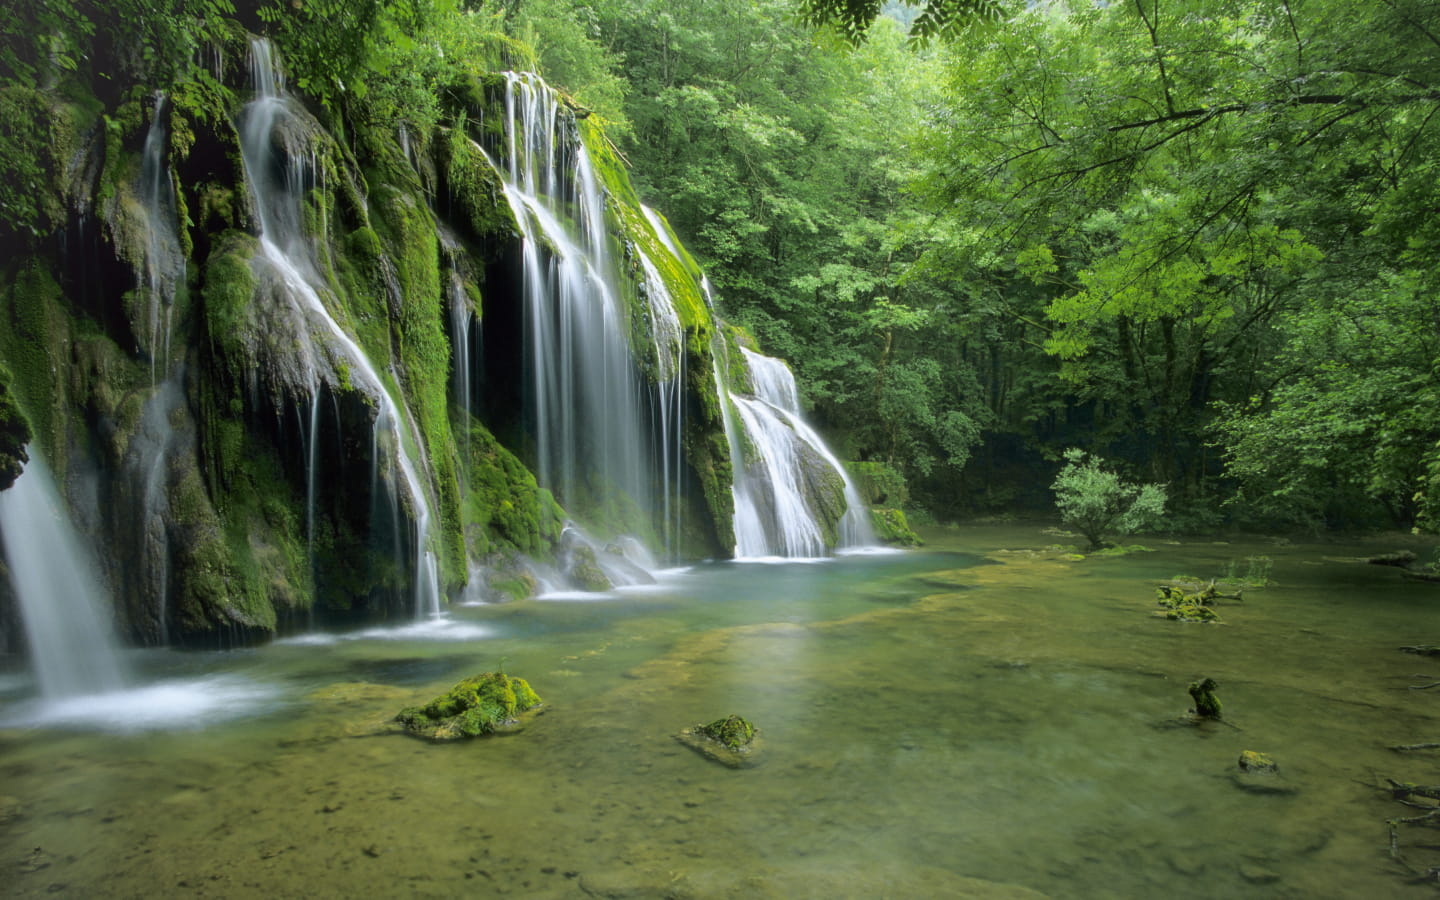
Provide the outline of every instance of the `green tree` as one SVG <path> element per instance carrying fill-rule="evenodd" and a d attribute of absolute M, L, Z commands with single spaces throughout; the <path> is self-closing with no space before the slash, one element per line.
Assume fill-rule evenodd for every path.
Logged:
<path fill-rule="evenodd" d="M 1128 535 L 1153 526 L 1163 518 L 1166 499 L 1166 488 L 1158 484 L 1135 484 L 1124 480 L 1095 457 L 1090 457 L 1082 450 L 1072 448 L 1065 451 L 1066 463 L 1051 486 L 1065 525 L 1078 529 L 1087 540 L 1091 551 L 1105 547 L 1107 537 Z"/>

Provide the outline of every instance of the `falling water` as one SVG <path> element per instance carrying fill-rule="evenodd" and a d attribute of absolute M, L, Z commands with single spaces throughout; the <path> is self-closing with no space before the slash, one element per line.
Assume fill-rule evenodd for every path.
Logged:
<path fill-rule="evenodd" d="M 628 338 L 631 314 L 621 300 L 624 289 L 604 213 L 605 198 L 586 150 L 568 121 L 559 116 L 557 96 L 535 75 L 508 75 L 506 102 L 507 163 L 502 172 L 505 192 L 522 231 L 527 362 L 527 398 L 536 435 L 538 479 L 568 504 L 584 503 L 585 488 L 628 496 L 660 529 L 671 552 L 678 529 L 681 448 L 679 415 L 683 377 L 683 342 L 678 313 L 654 265 L 636 248 L 645 275 L 640 290 L 647 307 L 632 314 L 648 316 L 656 364 L 655 385 L 648 385 L 639 373 Z"/>
<path fill-rule="evenodd" d="M 736 557 L 743 558 L 823 556 L 829 550 L 808 496 L 815 492 L 807 489 L 814 478 L 823 478 L 827 468 L 842 477 L 847 507 L 839 526 L 839 545 L 843 547 L 865 546 L 876 541 L 866 516 L 866 507 L 845 471 L 817 433 L 802 419 L 796 382 L 787 366 L 780 360 L 741 348 L 751 376 L 755 396 L 729 395 L 741 422 L 726 421 L 734 464 L 733 494 L 735 502 Z"/>
<path fill-rule="evenodd" d="M 30 647 L 30 654 L 42 695 L 47 700 L 113 691 L 124 687 L 124 679 L 102 589 L 91 554 L 73 528 L 49 472 L 33 446 L 28 449 L 30 461 L 13 487 L 0 493 L 0 533 Z"/>
<path fill-rule="evenodd" d="M 318 460 L 316 441 L 319 373 L 315 367 L 313 346 L 328 347 L 339 353 L 350 370 L 351 382 L 377 401 L 375 447 L 390 446 L 393 460 L 411 503 L 415 526 L 416 568 L 414 590 L 416 615 L 438 615 L 440 611 L 438 562 L 430 547 L 431 505 L 406 438 L 420 442 L 407 426 L 408 419 L 385 388 L 384 383 L 364 352 L 331 316 L 320 294 L 327 290 L 314 265 L 301 214 L 301 192 L 308 176 L 314 171 L 314 162 L 292 152 L 282 177 L 277 179 L 273 145 L 277 129 L 293 117 L 280 72 L 273 62 L 269 42 L 259 38 L 252 42 L 252 70 L 257 96 L 244 110 L 241 132 L 241 150 L 247 178 L 254 191 L 261 226 L 259 240 L 261 256 L 285 285 L 287 296 L 302 319 L 320 329 L 305 352 L 312 382 L 311 432 L 307 455 L 307 498 L 313 498 Z"/>
<path fill-rule="evenodd" d="M 146 220 L 144 230 L 146 241 L 143 269 L 140 275 L 147 304 L 148 348 L 151 364 L 152 385 L 167 373 L 170 338 L 170 322 L 176 284 L 183 275 L 185 261 L 176 230 L 176 207 L 174 189 L 165 161 L 166 137 L 162 116 L 165 100 L 164 93 L 157 93 L 150 126 L 143 146 L 141 159 L 140 196 Z"/>

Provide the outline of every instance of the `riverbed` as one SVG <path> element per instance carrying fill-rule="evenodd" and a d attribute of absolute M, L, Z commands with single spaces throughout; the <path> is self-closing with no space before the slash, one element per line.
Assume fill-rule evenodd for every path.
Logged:
<path fill-rule="evenodd" d="M 1392 801 L 1384 780 L 1440 783 L 1440 751 L 1393 752 L 1388 746 L 1440 740 L 1440 689 L 1412 689 L 1440 680 L 1440 661 L 1399 651 L 1400 646 L 1440 642 L 1440 589 L 1357 559 L 1406 546 L 1428 555 L 1428 543 L 1405 536 L 1325 543 L 1154 539 L 1129 556 L 1067 558 L 1067 538 L 1024 524 L 933 530 L 922 550 L 790 563 L 708 562 L 665 573 L 648 588 L 450 609 L 443 620 L 299 635 L 258 649 L 220 653 L 130 651 L 131 689 L 64 708 L 33 701 L 28 676 L 13 663 L 0 677 L 0 879 L 6 895 L 273 897 L 439 896 L 756 898 L 835 897 L 1433 897 L 1412 871 L 1440 863 L 1432 829 L 1401 828 L 1402 865 L 1391 858 L 1386 819 L 1423 813 Z M 511 735 L 437 746 L 394 732 L 388 718 L 473 673 L 500 669 L 527 679 L 546 703 Z M 1218 606 L 1222 624 L 1181 623 L 1156 617 L 1155 584 L 1181 573 L 1207 579 L 1263 570 L 1274 584 Z M 727 769 L 676 740 L 679 730 L 736 712 L 761 729 L 748 768 Z M 1213 677 L 1225 719 L 1198 724 L 1189 717 L 1188 683 Z M 1236 760 L 1244 749 L 1271 755 L 1280 773 L 1269 780 L 1240 775 Z"/>

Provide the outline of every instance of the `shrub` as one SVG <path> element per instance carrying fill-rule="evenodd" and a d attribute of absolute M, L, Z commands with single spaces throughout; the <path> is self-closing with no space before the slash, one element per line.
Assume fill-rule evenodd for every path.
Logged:
<path fill-rule="evenodd" d="M 1066 526 L 1079 530 L 1089 541 L 1089 551 L 1105 547 L 1105 537 L 1126 535 L 1142 530 L 1158 522 L 1163 515 L 1167 497 L 1165 487 L 1157 484 L 1140 485 L 1124 481 L 1113 471 L 1103 466 L 1100 460 L 1075 447 L 1064 452 L 1067 463 L 1051 486 L 1056 495 L 1056 502 Z"/>

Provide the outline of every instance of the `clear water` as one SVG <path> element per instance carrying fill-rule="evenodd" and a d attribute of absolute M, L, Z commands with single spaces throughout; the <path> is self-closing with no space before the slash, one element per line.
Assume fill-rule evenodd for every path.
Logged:
<path fill-rule="evenodd" d="M 1434 784 L 1438 755 L 1392 753 L 1387 745 L 1440 739 L 1439 692 L 1407 689 L 1440 678 L 1440 664 L 1395 649 L 1437 639 L 1439 588 L 1402 582 L 1394 571 L 1342 560 L 1397 548 L 1397 541 L 1291 547 L 1155 542 L 1155 553 L 1071 563 L 1038 549 L 1055 539 L 1020 528 L 952 531 L 920 553 L 844 557 L 822 564 L 701 564 L 642 591 L 452 610 L 441 623 L 298 639 L 225 655 L 144 651 L 132 659 L 154 696 L 109 698 L 117 713 L 86 727 L 45 715 L 21 673 L 0 674 L 0 876 L 8 895 L 140 896 L 897 897 L 1364 897 L 1433 895 L 1388 858 L 1385 818 L 1412 813 L 1375 788 L 1383 777 Z M 386 718 L 472 673 L 500 666 L 531 681 L 548 705 L 518 736 L 434 746 L 383 731 Z M 1184 625 L 1153 618 L 1153 581 L 1184 572 L 1210 577 L 1256 553 L 1273 557 L 1276 585 L 1221 608 L 1225 626 Z M 736 711 L 762 728 L 757 767 L 732 771 L 705 760 L 672 739 L 680 729 Z M 1251 794 L 1231 781 L 1243 749 L 1271 753 L 1291 794 Z M 1215 677 L 1229 724 L 1184 725 L 1188 681 Z M 1401 834 L 1407 854 L 1420 866 L 1438 862 L 1424 828 Z"/>

